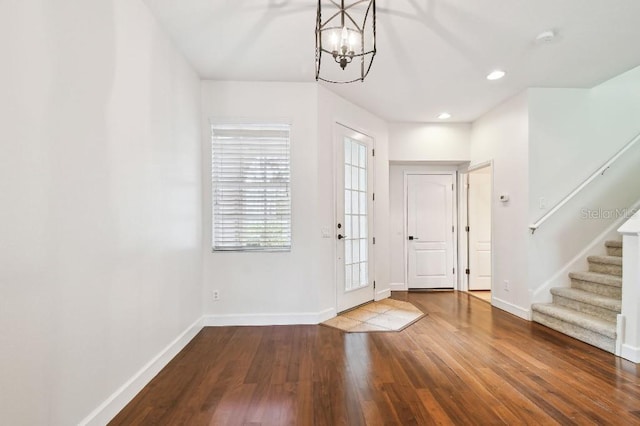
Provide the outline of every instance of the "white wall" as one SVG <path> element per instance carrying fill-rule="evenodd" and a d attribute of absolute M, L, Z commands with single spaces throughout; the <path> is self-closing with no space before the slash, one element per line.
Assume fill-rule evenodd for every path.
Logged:
<path fill-rule="evenodd" d="M 587 178 L 640 131 L 640 68 L 636 68 L 591 89 L 529 89 L 530 143 L 530 223 L 534 222 Z M 540 228 L 530 239 L 530 267 L 530 283 L 534 301 L 550 301 L 549 287 L 569 285 L 568 271 L 586 269 L 586 256 L 592 254 L 604 254 L 603 240 L 616 237 L 615 230 L 624 220 L 615 213 L 632 206 L 640 199 L 640 188 L 636 185 L 640 178 L 640 145 L 627 154 L 565 206 Z M 546 199 L 546 208 L 540 208 L 540 198 Z M 587 218 L 585 211 L 595 212 L 596 217 Z"/>
<path fill-rule="evenodd" d="M 217 317 L 212 323 L 261 323 L 258 317 L 267 318 L 264 323 L 283 322 L 306 322 L 298 314 L 310 315 L 310 321 L 322 309 L 317 297 L 319 282 L 315 272 L 321 234 L 318 220 L 317 125 L 317 89 L 315 83 L 279 83 L 202 81 L 203 179 L 205 183 L 203 190 L 204 266 L 204 312 Z M 260 122 L 272 120 L 289 122 L 291 127 L 292 248 L 290 252 L 261 253 L 235 252 L 211 252 L 211 204 L 210 131 L 209 124 L 211 119 L 220 121 L 243 119 Z M 220 290 L 220 301 L 212 301 L 213 289 Z"/>
<path fill-rule="evenodd" d="M 375 178 L 376 204 L 375 210 L 376 252 L 376 280 L 380 297 L 388 293 L 388 156 L 387 152 L 388 136 L 385 122 L 339 97 L 323 87 L 313 83 L 277 83 L 204 81 L 202 85 L 203 145 L 203 176 L 205 183 L 203 213 L 205 240 L 203 244 L 204 258 L 204 302 L 209 324 L 238 324 L 315 323 L 335 314 L 336 302 L 335 263 L 335 238 L 322 238 L 321 228 L 329 228 L 332 236 L 336 225 L 335 210 L 334 159 L 333 134 L 335 122 L 340 122 L 373 137 L 376 149 Z M 211 118 L 218 121 L 243 119 L 248 120 L 285 120 L 291 123 L 292 211 L 292 251 L 285 253 L 211 253 L 211 196 L 209 123 Z M 211 296 L 213 289 L 220 290 L 221 300 L 214 303 Z"/>
<path fill-rule="evenodd" d="M 320 84 L 318 90 L 318 145 L 319 219 L 321 225 L 329 227 L 332 231 L 336 229 L 335 202 L 336 186 L 333 179 L 334 157 L 333 131 L 337 122 L 372 137 L 375 145 L 374 180 L 374 189 L 376 196 L 374 207 L 375 264 L 376 300 L 390 296 L 389 279 L 389 148 L 389 134 L 387 122 L 338 96 Z M 332 288 L 321 283 L 319 298 L 321 306 L 334 306 L 336 297 L 334 264 L 336 256 L 336 245 L 334 239 L 324 239 L 321 244 L 317 273 L 323 283 L 328 282 L 330 273 L 333 284 Z"/>
<path fill-rule="evenodd" d="M 174 49 L 143 4 L 132 0 L 51 2 L 38 0 L 0 2 L 0 49 L 2 53 L 0 113 L 0 204 L 0 379 L 0 416 L 3 424 L 76 425 L 201 316 L 201 200 L 199 124 L 199 84 L 197 76 Z"/>
<path fill-rule="evenodd" d="M 471 133 L 471 124 L 465 123 L 389 123 L 389 161 L 441 161 L 454 162 L 465 161 L 469 160 L 469 149 Z"/>
<path fill-rule="evenodd" d="M 529 151 L 531 169 L 530 190 L 530 216 L 532 223 L 545 213 L 584 180 L 594 170 L 601 164 L 608 151 L 608 146 L 592 139 L 592 130 L 589 125 L 592 115 L 589 102 L 590 98 L 588 89 L 537 89 L 529 89 L 530 140 Z M 540 200 L 542 196 L 547 207 L 540 209 Z"/>
<path fill-rule="evenodd" d="M 472 124 L 470 159 L 472 165 L 493 160 L 494 190 L 492 206 L 493 216 L 492 228 L 493 232 L 492 247 L 493 267 L 492 296 L 494 305 L 524 318 L 529 317 L 528 264 L 528 232 L 529 178 L 528 135 L 529 130 L 528 109 L 528 92 L 523 92 L 495 108 Z M 499 194 L 509 194 L 510 202 L 503 203 L 498 200 Z M 504 280 L 509 281 L 509 289 L 505 288 Z"/>

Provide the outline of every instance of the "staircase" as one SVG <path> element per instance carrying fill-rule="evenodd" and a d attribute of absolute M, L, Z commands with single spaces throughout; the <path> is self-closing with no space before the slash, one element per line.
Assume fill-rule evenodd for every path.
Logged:
<path fill-rule="evenodd" d="M 605 244 L 607 252 L 607 256 L 591 256 L 587 258 L 589 265 L 589 272 L 570 272 L 571 288 L 552 288 L 553 303 L 549 304 L 532 304 L 533 320 L 548 327 L 609 352 L 615 353 L 616 335 L 616 320 L 621 311 L 622 263 L 622 243 L 618 241 L 607 241 Z"/>

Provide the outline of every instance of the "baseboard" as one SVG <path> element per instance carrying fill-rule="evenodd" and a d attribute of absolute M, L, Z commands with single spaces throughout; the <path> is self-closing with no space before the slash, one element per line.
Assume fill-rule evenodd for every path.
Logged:
<path fill-rule="evenodd" d="M 496 307 L 526 320 L 531 321 L 531 311 L 527 309 L 521 307 L 493 296 L 492 299 L 492 305 Z"/>
<path fill-rule="evenodd" d="M 337 315 L 335 308 L 329 308 L 316 313 L 286 313 L 264 314 L 241 314 L 205 315 L 203 319 L 203 326 L 258 326 L 281 325 L 318 324 Z"/>
<path fill-rule="evenodd" d="M 390 297 L 391 295 L 391 290 L 389 289 L 384 289 L 376 292 L 375 297 L 375 299 L 376 301 L 385 299 Z"/>
<path fill-rule="evenodd" d="M 625 359 L 635 363 L 640 363 L 640 348 L 631 346 L 626 344 L 622 344 L 622 349 L 621 354 L 620 356 Z"/>
<path fill-rule="evenodd" d="M 202 328 L 202 319 L 200 318 L 184 331 L 166 347 L 155 356 L 99 406 L 85 418 L 79 422 L 79 426 L 100 425 L 105 425 L 117 415 L 149 382 L 190 342 Z"/>
<path fill-rule="evenodd" d="M 404 283 L 391 283 L 390 286 L 390 291 L 407 291 L 408 289 L 406 284 Z"/>

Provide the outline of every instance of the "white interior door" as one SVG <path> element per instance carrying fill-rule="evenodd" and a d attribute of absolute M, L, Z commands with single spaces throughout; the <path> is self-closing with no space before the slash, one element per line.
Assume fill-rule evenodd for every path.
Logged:
<path fill-rule="evenodd" d="M 407 200 L 407 279 L 409 288 L 433 289 L 438 288 L 454 288 L 454 269 L 453 186 L 453 175 L 423 174 L 408 174 L 406 178 Z"/>
<path fill-rule="evenodd" d="M 491 290 L 491 280 L 492 276 L 491 265 L 491 217 L 492 181 L 492 167 L 488 166 L 468 173 L 468 199 L 469 253 L 469 290 Z"/>
<path fill-rule="evenodd" d="M 336 224 L 337 258 L 337 311 L 341 312 L 374 299 L 373 270 L 373 235 L 373 140 L 369 137 L 337 124 L 336 129 L 337 161 L 337 217 Z"/>

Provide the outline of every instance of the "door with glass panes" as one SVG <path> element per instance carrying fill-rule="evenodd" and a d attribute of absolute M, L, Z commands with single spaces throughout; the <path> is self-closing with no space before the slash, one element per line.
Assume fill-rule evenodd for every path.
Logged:
<path fill-rule="evenodd" d="M 336 235 L 337 253 L 337 311 L 340 312 L 354 307 L 374 299 L 373 260 L 373 144 L 372 138 L 341 125 L 336 125 L 337 179 L 337 201 Z"/>

